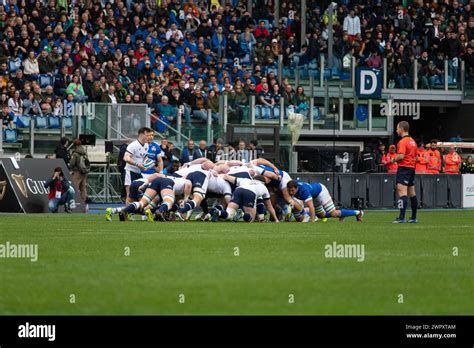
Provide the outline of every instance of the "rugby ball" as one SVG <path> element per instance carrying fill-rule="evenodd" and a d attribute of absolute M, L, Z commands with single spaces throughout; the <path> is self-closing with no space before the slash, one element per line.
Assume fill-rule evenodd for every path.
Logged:
<path fill-rule="evenodd" d="M 155 167 L 155 161 L 154 161 L 150 159 L 146 159 L 143 163 L 143 165 L 147 171 L 148 170 L 151 169 Z"/>

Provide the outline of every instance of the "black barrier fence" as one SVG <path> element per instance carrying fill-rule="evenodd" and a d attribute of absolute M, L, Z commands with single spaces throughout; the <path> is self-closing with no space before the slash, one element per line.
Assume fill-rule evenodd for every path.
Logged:
<path fill-rule="evenodd" d="M 392 174 L 365 173 L 359 174 L 323 173 L 291 173 L 291 177 L 304 182 L 319 182 L 325 185 L 331 194 L 334 200 L 339 206 L 348 208 L 350 207 L 355 208 L 359 204 L 365 208 L 397 208 L 396 185 L 396 176 Z M 462 175 L 449 175 L 445 174 L 433 175 L 416 175 L 415 185 L 420 207 L 425 208 L 462 208 Z"/>
<path fill-rule="evenodd" d="M 11 158 L 4 158 L 0 160 L 0 212 L 23 213 L 44 213 L 48 212 L 48 189 L 44 188 L 44 182 L 53 175 L 54 168 L 61 167 L 66 179 L 71 181 L 68 169 L 63 159 L 22 159 L 18 162 Z M 85 204 L 80 200 L 78 192 L 76 188 L 74 188 L 76 192 L 75 202 L 76 206 L 73 212 L 85 212 Z M 61 207 L 59 211 L 63 212 L 65 207 Z"/>

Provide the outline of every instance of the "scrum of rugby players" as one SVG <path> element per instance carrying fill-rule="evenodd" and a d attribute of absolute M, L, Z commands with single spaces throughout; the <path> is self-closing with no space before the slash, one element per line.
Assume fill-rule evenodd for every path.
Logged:
<path fill-rule="evenodd" d="M 106 221 L 112 221 L 113 214 L 118 214 L 120 221 L 138 220 L 153 221 L 227 221 L 262 222 L 269 221 L 274 222 L 287 221 L 304 222 L 327 221 L 327 218 L 337 218 L 342 222 L 346 217 L 355 216 L 356 221 L 362 221 L 363 211 L 359 210 L 337 209 L 326 187 L 319 183 L 307 183 L 293 180 L 287 172 L 279 169 L 271 162 L 263 158 L 259 158 L 246 163 L 231 160 L 227 161 L 221 160 L 215 163 L 205 158 L 200 158 L 183 165 L 171 175 L 156 173 L 134 180 L 130 186 L 125 206 L 106 209 Z M 199 207 L 201 211 L 193 216 L 193 212 Z"/>

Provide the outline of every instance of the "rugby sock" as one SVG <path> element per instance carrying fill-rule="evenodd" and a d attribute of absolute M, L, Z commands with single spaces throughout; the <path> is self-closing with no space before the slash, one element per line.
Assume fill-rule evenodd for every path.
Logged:
<path fill-rule="evenodd" d="M 171 212 L 175 212 L 179 210 L 179 205 L 176 203 L 175 202 L 170 210 Z"/>
<path fill-rule="evenodd" d="M 259 202 L 256 207 L 256 211 L 258 215 L 262 215 L 263 213 L 263 216 L 266 212 L 265 206 L 263 202 Z"/>
<path fill-rule="evenodd" d="M 168 203 L 163 203 L 159 208 L 158 210 L 159 212 L 164 214 L 165 213 L 169 210 L 169 206 Z"/>
<path fill-rule="evenodd" d="M 339 217 L 344 217 L 355 216 L 359 214 L 359 212 L 360 211 L 356 210 L 340 209 L 341 213 L 341 216 Z"/>
<path fill-rule="evenodd" d="M 132 213 L 141 208 L 141 206 L 139 202 L 134 202 L 130 204 L 125 208 L 122 211 L 126 213 Z"/>
<path fill-rule="evenodd" d="M 121 207 L 117 208 L 112 208 L 112 213 L 115 214 L 120 213 L 123 209 L 124 211 L 125 207 Z"/>
<path fill-rule="evenodd" d="M 218 210 L 219 212 L 219 217 L 223 219 L 228 219 L 229 215 L 229 213 L 225 210 Z"/>
<path fill-rule="evenodd" d="M 154 213 L 155 213 L 155 212 L 157 209 L 158 208 L 155 202 L 152 201 L 148 206 L 151 212 Z"/>
<path fill-rule="evenodd" d="M 188 212 L 188 211 L 192 210 L 196 208 L 196 202 L 193 200 L 187 201 L 183 208 L 179 209 L 179 212 L 183 214 Z"/>
<path fill-rule="evenodd" d="M 414 219 L 416 219 L 417 211 L 417 207 L 418 203 L 417 196 L 412 196 L 414 197 L 410 197 L 411 208 L 412 210 L 412 214 L 411 218 Z"/>
<path fill-rule="evenodd" d="M 408 198 L 407 196 L 403 196 L 399 199 L 400 217 L 399 215 L 400 220 L 404 220 L 405 219 L 405 215 L 408 203 Z"/>
<path fill-rule="evenodd" d="M 209 209 L 207 201 L 207 199 L 205 199 L 201 202 L 200 206 L 204 215 L 208 214 L 209 213 Z"/>
<path fill-rule="evenodd" d="M 215 208 L 221 211 L 225 210 L 224 209 L 224 207 L 223 206 L 219 204 L 220 205 L 216 205 Z"/>
<path fill-rule="evenodd" d="M 250 214 L 246 213 L 243 215 L 243 220 L 246 222 L 251 222 L 252 220 L 252 216 Z"/>

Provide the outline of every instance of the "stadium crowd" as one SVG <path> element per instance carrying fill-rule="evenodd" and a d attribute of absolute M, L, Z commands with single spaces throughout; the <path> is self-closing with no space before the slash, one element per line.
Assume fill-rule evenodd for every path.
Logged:
<path fill-rule="evenodd" d="M 180 109 L 189 127 L 194 120 L 206 119 L 207 109 L 211 109 L 213 120 L 218 121 L 218 95 L 229 94 L 230 122 L 243 122 L 249 95 L 256 95 L 262 118 L 278 117 L 278 105 L 281 98 L 301 111 L 307 109 L 307 97 L 303 87 L 291 85 L 285 78 L 280 86 L 277 77 L 278 54 L 283 56 L 284 74 L 289 77 L 297 68 L 304 74 L 319 66 L 320 54 L 328 54 L 328 1 L 307 0 L 307 36 L 301 41 L 301 1 L 280 0 L 280 20 L 275 24 L 273 0 L 254 0 L 251 16 L 246 7 L 248 1 L 230 0 L 222 8 L 218 0 L 200 1 L 195 0 L 117 1 L 80 0 L 69 2 L 65 0 L 35 1 L 1 0 L 0 5 L 0 98 L 2 123 L 6 127 L 15 127 L 16 116 L 26 114 L 38 115 L 47 114 L 60 115 L 62 100 L 119 103 L 147 103 L 154 111 L 156 117 L 166 122 L 174 122 Z M 460 59 L 465 60 L 468 83 L 474 79 L 474 20 L 470 5 L 466 0 L 428 1 L 373 1 L 343 0 L 337 6 L 333 16 L 334 30 L 334 75 L 349 71 L 352 57 L 356 58 L 358 65 L 381 67 L 383 57 L 388 59 L 389 87 L 411 88 L 413 65 L 418 60 L 420 87 L 431 88 L 443 81 L 444 59 L 448 60 L 450 82 L 455 84 L 459 74 Z"/>

